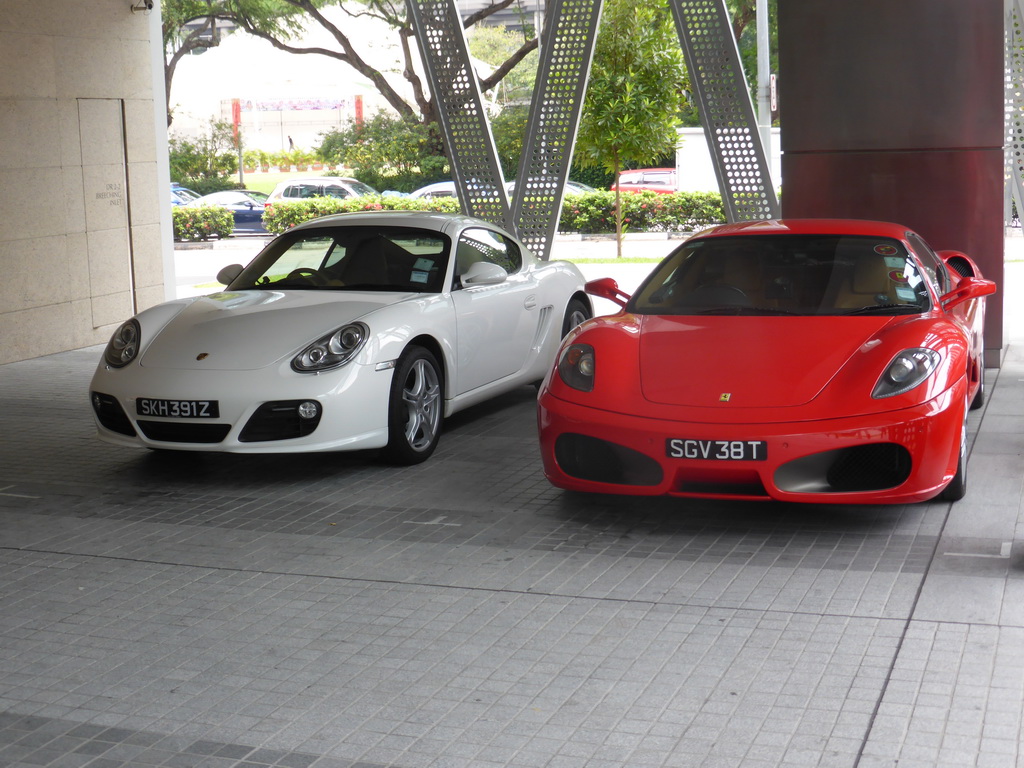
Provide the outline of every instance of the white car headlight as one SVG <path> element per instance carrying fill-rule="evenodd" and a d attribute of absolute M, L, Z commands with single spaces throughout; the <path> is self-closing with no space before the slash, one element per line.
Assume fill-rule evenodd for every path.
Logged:
<path fill-rule="evenodd" d="M 562 353 L 559 359 L 557 368 L 559 376 L 569 386 L 578 390 L 588 392 L 594 389 L 594 378 L 596 370 L 594 348 L 589 344 L 570 344 Z"/>
<path fill-rule="evenodd" d="M 124 367 L 134 360 L 138 354 L 140 341 L 140 327 L 138 322 L 133 318 L 122 324 L 115 332 L 108 343 L 104 352 L 104 359 L 107 365 L 117 368 Z"/>
<path fill-rule="evenodd" d="M 311 344 L 292 360 L 292 368 L 299 372 L 319 372 L 332 369 L 346 364 L 361 350 L 369 336 L 369 329 L 365 324 L 355 321 L 322 337 Z"/>
<path fill-rule="evenodd" d="M 920 384 L 937 369 L 941 358 L 940 354 L 934 350 L 923 348 L 913 348 L 904 350 L 894 357 L 877 382 L 872 393 L 872 398 L 879 399 L 894 396 L 907 392 Z"/>

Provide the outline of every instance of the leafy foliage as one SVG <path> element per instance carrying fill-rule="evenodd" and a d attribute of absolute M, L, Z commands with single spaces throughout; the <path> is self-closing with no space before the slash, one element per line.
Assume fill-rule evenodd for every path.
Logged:
<path fill-rule="evenodd" d="M 232 214 L 228 209 L 217 206 L 177 206 L 172 209 L 173 236 L 176 241 L 205 241 L 215 237 L 224 238 L 232 234 L 234 227 L 234 219 Z"/>
<path fill-rule="evenodd" d="M 756 12 L 757 0 L 727 0 L 727 7 L 731 20 L 734 35 L 737 41 L 740 57 L 747 79 L 753 102 L 757 105 L 758 64 Z M 768 0 L 767 6 L 769 25 L 769 67 L 771 72 L 778 72 L 778 49 L 777 0 Z M 773 124 L 778 124 L 778 112 L 773 114 Z"/>
<path fill-rule="evenodd" d="M 427 126 L 410 117 L 403 118 L 379 111 L 372 117 L 360 123 L 351 121 L 343 128 L 324 133 L 317 154 L 325 160 L 348 168 L 361 180 L 374 188 L 409 192 L 429 183 L 449 178 L 450 171 L 447 159 L 443 153 L 441 137 L 435 126 Z"/>
<path fill-rule="evenodd" d="M 523 144 L 529 117 L 527 106 L 513 105 L 505 108 L 491 119 L 491 127 L 500 166 L 506 180 L 515 179 L 523 150 Z"/>
<path fill-rule="evenodd" d="M 725 215 L 720 194 L 681 192 L 670 194 L 660 194 L 651 192 L 621 194 L 623 229 L 636 232 L 690 232 L 725 222 Z M 615 192 L 601 191 L 582 195 L 566 195 L 562 209 L 559 227 L 560 232 L 577 232 L 583 234 L 611 233 L 616 231 L 616 197 Z"/>
<path fill-rule="evenodd" d="M 206 133 L 193 140 L 176 137 L 169 138 L 169 156 L 171 180 L 178 182 L 203 194 L 221 189 L 231 188 L 234 184 L 229 176 L 238 171 L 238 155 L 232 125 L 228 122 L 211 120 Z"/>
<path fill-rule="evenodd" d="M 726 221 L 721 198 L 718 193 L 677 193 L 666 195 L 647 192 L 624 194 L 622 198 L 624 218 L 630 231 L 685 232 L 698 230 Z M 267 231 L 277 234 L 307 220 L 335 213 L 369 210 L 420 210 L 460 213 L 459 201 L 455 197 L 430 199 L 393 196 L 363 196 L 342 199 L 324 197 L 269 205 L 265 212 L 263 222 Z M 606 234 L 615 232 L 615 195 L 611 192 L 600 191 L 581 195 L 566 195 L 560 216 L 560 231 L 587 234 Z"/>
<path fill-rule="evenodd" d="M 171 107 L 171 90 L 177 65 L 185 54 L 217 46 L 220 41 L 220 27 L 224 21 L 234 21 L 239 14 L 256 20 L 261 28 L 283 39 L 291 37 L 303 27 L 301 10 L 285 0 L 161 0 L 162 33 L 164 48 L 164 75 L 169 127 L 173 119 Z"/>
<path fill-rule="evenodd" d="M 604 6 L 576 149 L 577 164 L 601 166 L 615 178 L 621 169 L 645 165 L 673 149 L 677 139 L 678 113 L 684 104 L 687 81 L 681 50 L 671 17 L 664 0 L 607 0 Z M 621 237 L 623 221 L 616 206 L 616 231 Z"/>
<path fill-rule="evenodd" d="M 397 196 L 360 196 L 344 198 L 321 197 L 283 203 L 279 202 L 267 206 L 264 213 L 263 223 L 268 232 L 279 234 L 302 222 L 322 216 L 338 213 L 374 210 L 420 210 L 458 213 L 460 209 L 457 198 L 438 198 L 434 199 L 412 198 Z"/>
<path fill-rule="evenodd" d="M 492 67 L 497 68 L 516 53 L 533 36 L 532 25 L 526 24 L 521 31 L 508 30 L 505 26 L 488 26 L 478 25 L 472 28 L 467 40 L 471 56 Z M 515 65 L 500 82 L 496 83 L 492 92 L 497 103 L 506 108 L 511 105 L 527 105 L 532 97 L 540 57 L 537 50 L 533 50 Z"/>
<path fill-rule="evenodd" d="M 221 20 L 231 20 L 247 33 L 267 41 L 281 50 L 325 56 L 349 66 L 370 82 L 396 113 L 428 125 L 436 120 L 435 104 L 420 76 L 422 69 L 406 4 L 400 0 L 208 0 L 162 0 L 166 57 L 165 78 L 168 94 L 176 63 L 187 51 L 218 44 L 217 36 L 209 34 Z M 357 18 L 374 19 L 391 29 L 402 61 L 396 66 L 377 67 L 370 62 L 375 58 L 372 48 L 380 44 L 381 40 L 361 38 L 353 30 L 366 28 L 349 22 Z M 519 42 L 519 46 L 489 74 L 480 80 L 483 92 L 491 90 L 537 47 L 537 37 L 531 34 Z M 329 47 L 305 46 L 294 40 L 302 27 L 325 32 L 334 40 Z M 508 6 L 511 0 L 495 0 L 465 17 L 463 23 L 468 28 Z M 389 75 L 399 72 L 403 85 L 393 84 Z M 197 25 L 185 26 L 188 21 L 200 21 L 201 34 L 193 35 Z"/>

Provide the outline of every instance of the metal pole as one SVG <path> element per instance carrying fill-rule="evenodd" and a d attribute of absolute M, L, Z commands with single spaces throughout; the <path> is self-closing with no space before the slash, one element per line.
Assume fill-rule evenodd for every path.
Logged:
<path fill-rule="evenodd" d="M 758 104 L 758 123 L 768 169 L 771 175 L 771 143 L 772 139 L 771 130 L 770 75 L 770 24 L 768 16 L 767 0 L 757 0 L 756 4 L 757 50 L 757 82 Z"/>

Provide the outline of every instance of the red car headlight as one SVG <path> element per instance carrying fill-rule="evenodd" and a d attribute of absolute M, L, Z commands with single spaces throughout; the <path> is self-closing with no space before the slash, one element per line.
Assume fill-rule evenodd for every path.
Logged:
<path fill-rule="evenodd" d="M 588 392 L 593 390 L 596 364 L 595 363 L 595 355 L 593 347 L 587 344 L 571 344 L 563 350 L 560 356 L 557 368 L 560 378 L 569 386 L 578 390 Z"/>
<path fill-rule="evenodd" d="M 879 399 L 894 396 L 907 392 L 920 384 L 938 368 L 942 356 L 934 350 L 923 348 L 912 348 L 904 350 L 894 357 L 877 382 L 872 392 L 872 398 Z"/>

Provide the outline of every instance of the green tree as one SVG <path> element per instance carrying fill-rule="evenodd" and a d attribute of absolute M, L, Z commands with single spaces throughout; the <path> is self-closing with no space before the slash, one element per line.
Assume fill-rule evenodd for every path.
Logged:
<path fill-rule="evenodd" d="M 524 45 L 534 38 L 528 27 L 518 31 L 509 30 L 503 26 L 484 26 L 478 25 L 472 29 L 468 37 L 468 46 L 472 57 L 496 69 L 512 57 Z M 539 61 L 539 51 L 531 50 L 502 80 L 494 84 L 492 91 L 495 101 L 501 106 L 529 104 L 533 92 Z"/>
<path fill-rule="evenodd" d="M 348 65 L 369 81 L 393 109 L 402 117 L 412 117 L 425 124 L 436 123 L 436 106 L 419 74 L 422 70 L 412 24 L 408 16 L 405 0 L 210 0 L 224 9 L 224 18 L 229 18 L 247 33 L 268 41 L 278 49 L 293 53 L 325 56 Z M 401 60 L 396 67 L 381 68 L 372 64 L 367 56 L 378 41 L 363 39 L 350 33 L 352 26 L 343 22 L 336 23 L 323 12 L 326 7 L 336 7 L 350 18 L 364 17 L 380 21 L 392 29 L 399 42 Z M 488 92 L 504 79 L 539 44 L 535 35 L 524 39 L 519 46 L 488 74 L 480 79 L 481 91 Z M 293 44 L 295 27 L 291 24 L 300 17 L 305 24 L 317 26 L 328 32 L 336 44 L 332 47 L 309 47 Z M 468 29 L 497 12 L 513 4 L 516 0 L 494 0 L 485 6 L 463 18 L 463 26 Z M 407 88 L 401 88 L 393 84 L 388 76 L 391 71 L 398 71 Z M 164 0 L 169 3 L 184 2 L 189 0 Z M 406 90 L 412 94 L 410 99 L 405 96 Z"/>
<path fill-rule="evenodd" d="M 754 106 L 758 103 L 757 94 L 758 72 L 757 49 L 756 0 L 727 0 L 727 9 L 730 15 L 732 26 Z M 769 65 L 771 72 L 778 73 L 778 40 L 777 17 L 777 0 L 768 0 L 767 8 L 769 23 Z M 772 112 L 772 124 L 778 121 L 778 112 Z"/>
<path fill-rule="evenodd" d="M 322 134 L 322 141 L 316 152 L 326 160 L 342 164 L 352 169 L 361 180 L 381 190 L 411 191 L 425 184 L 448 178 L 451 173 L 443 150 L 441 137 L 435 126 L 422 124 L 413 117 L 399 117 L 389 113 L 379 112 L 360 123 L 351 120 L 342 128 Z"/>
<path fill-rule="evenodd" d="M 173 118 L 170 98 L 175 71 L 178 64 L 185 55 L 217 46 L 221 38 L 221 28 L 225 22 L 233 22 L 239 12 L 259 21 L 260 27 L 286 39 L 301 29 L 302 15 L 300 11 L 277 0 L 162 0 L 161 9 L 164 63 L 165 94 L 167 101 L 167 126 L 171 125 Z"/>
<path fill-rule="evenodd" d="M 193 140 L 171 137 L 169 141 L 170 178 L 203 194 L 220 189 L 226 189 L 235 185 L 229 177 L 238 170 L 238 151 L 233 127 L 229 122 L 210 120 L 206 132 Z"/>
<path fill-rule="evenodd" d="M 529 106 L 515 104 L 506 106 L 497 114 L 492 117 L 490 122 L 499 162 L 506 180 L 514 179 L 518 171 L 529 115 Z"/>
<path fill-rule="evenodd" d="M 601 165 L 616 178 L 621 169 L 645 165 L 673 150 L 677 140 L 678 114 L 685 101 L 687 82 L 682 53 L 673 22 L 665 2 L 648 0 L 605 0 L 576 148 L 576 160 L 581 166 Z M 618 256 L 622 251 L 623 218 L 620 193 L 616 192 L 616 230 Z"/>

